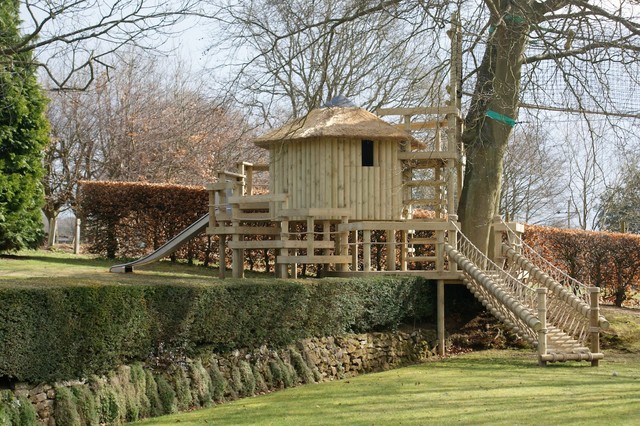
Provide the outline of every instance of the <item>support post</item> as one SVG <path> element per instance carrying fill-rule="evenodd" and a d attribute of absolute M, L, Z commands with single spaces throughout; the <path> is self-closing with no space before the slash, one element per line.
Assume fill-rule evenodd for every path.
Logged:
<path fill-rule="evenodd" d="M 348 245 L 348 241 L 349 235 L 348 231 L 342 231 L 338 233 L 339 241 L 339 255 L 348 255 L 349 246 Z M 348 272 L 348 265 L 343 263 L 339 263 L 337 269 L 341 272 Z M 348 216 L 341 216 L 341 225 L 345 225 L 348 224 Z"/>
<path fill-rule="evenodd" d="M 76 255 L 80 254 L 80 250 L 81 228 L 81 219 L 77 217 L 76 218 L 75 224 L 74 241 L 74 254 Z"/>
<path fill-rule="evenodd" d="M 387 233 L 387 271 L 396 271 L 396 239 L 395 230 L 388 230 Z"/>
<path fill-rule="evenodd" d="M 599 304 L 599 298 L 600 288 L 596 287 L 589 287 L 590 297 L 590 350 L 592 354 L 600 353 L 600 346 L 599 331 L 600 333 L 599 322 L 600 311 Z M 590 364 L 596 368 L 599 364 L 599 359 L 593 359 Z"/>
<path fill-rule="evenodd" d="M 330 231 L 331 225 L 330 221 L 326 220 L 325 219 L 322 223 L 323 229 L 323 238 L 322 236 L 323 241 L 330 241 Z M 323 273 L 325 273 L 329 270 L 330 264 L 324 264 L 323 267 Z M 331 250 L 329 249 L 324 249 L 323 251 L 323 255 L 327 256 L 331 254 Z"/>
<path fill-rule="evenodd" d="M 226 271 L 226 243 L 225 238 L 227 237 L 223 234 L 218 234 L 219 246 L 219 278 L 224 280 Z"/>
<path fill-rule="evenodd" d="M 232 278 L 244 278 L 244 250 L 242 249 L 234 248 L 232 255 Z M 231 239 L 235 242 L 243 241 L 243 236 L 240 234 L 234 233 Z M 235 227 L 239 227 L 239 222 L 234 222 L 233 225 Z"/>
<path fill-rule="evenodd" d="M 444 271 L 444 258 L 445 254 L 444 245 L 444 232 L 445 231 L 441 230 L 436 231 L 436 236 L 437 240 L 435 249 L 436 261 L 436 271 L 440 272 Z"/>
<path fill-rule="evenodd" d="M 456 228 L 452 226 L 447 232 L 448 242 L 456 251 L 458 249 L 457 238 L 457 232 Z M 453 258 L 449 258 L 448 265 L 448 270 L 451 272 L 458 272 L 458 266 L 456 262 L 455 262 Z M 458 219 L 458 215 L 449 215 L 449 222 L 456 223 Z"/>
<path fill-rule="evenodd" d="M 358 269 L 359 259 L 358 236 L 358 232 L 359 231 L 355 230 L 351 232 L 352 238 L 352 244 L 351 252 L 352 260 L 351 271 L 357 271 Z"/>
<path fill-rule="evenodd" d="M 401 237 L 400 260 L 400 271 L 407 271 L 408 244 L 408 230 L 401 230 Z"/>
<path fill-rule="evenodd" d="M 281 241 L 287 241 L 289 238 L 289 220 L 282 220 L 281 223 L 280 237 Z M 276 267 L 278 271 L 278 278 L 288 278 L 288 264 L 280 263 L 276 263 Z M 285 248 L 280 249 L 280 256 L 289 256 L 289 250 Z"/>
<path fill-rule="evenodd" d="M 501 217 L 497 214 L 493 219 L 493 253 L 489 256 L 498 266 L 503 266 L 506 259 L 502 253 L 502 249 L 503 231 L 503 227 L 501 223 Z"/>
<path fill-rule="evenodd" d="M 438 348 L 438 355 L 444 358 L 445 354 L 445 309 L 444 284 L 444 280 L 437 280 L 437 326 Z"/>
<path fill-rule="evenodd" d="M 363 233 L 363 272 L 371 272 L 371 230 L 366 229 L 362 231 Z"/>
<path fill-rule="evenodd" d="M 546 361 L 544 361 L 542 357 L 547 354 L 547 318 L 546 320 L 547 309 L 546 302 L 547 288 L 539 288 L 536 290 L 537 294 L 537 298 L 538 318 L 541 323 L 541 327 L 538 333 L 538 345 L 539 365 L 544 366 L 546 365 Z"/>

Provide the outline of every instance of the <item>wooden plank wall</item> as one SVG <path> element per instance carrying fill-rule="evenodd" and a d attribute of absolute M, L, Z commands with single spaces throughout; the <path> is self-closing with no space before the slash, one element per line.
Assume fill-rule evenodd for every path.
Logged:
<path fill-rule="evenodd" d="M 397 156 L 398 142 L 374 141 L 374 167 L 362 167 L 361 139 L 349 139 L 329 138 L 293 142 L 286 142 L 270 148 L 270 190 L 274 193 L 286 193 L 290 195 L 288 208 L 293 209 L 316 208 L 337 208 L 352 207 L 352 215 L 350 220 L 399 220 L 402 209 L 402 193 L 400 164 Z"/>

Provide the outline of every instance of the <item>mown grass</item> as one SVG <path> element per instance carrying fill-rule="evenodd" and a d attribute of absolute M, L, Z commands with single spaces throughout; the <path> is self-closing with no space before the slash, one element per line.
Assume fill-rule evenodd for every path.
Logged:
<path fill-rule="evenodd" d="M 203 425 L 207 424 L 226 425 L 256 424 L 265 425 L 331 425 L 434 424 L 583 425 L 640 425 L 640 316 L 617 310 L 605 310 L 605 314 L 613 326 L 603 336 L 603 344 L 616 348 L 616 352 L 605 349 L 606 357 L 599 368 L 590 368 L 587 363 L 551 364 L 545 368 L 537 367 L 533 352 L 491 351 L 473 353 L 397 370 L 367 375 L 336 382 L 304 386 L 257 397 L 245 399 L 207 409 L 146 420 L 138 425 Z M 111 274 L 107 268 L 117 262 L 88 256 L 75 256 L 64 253 L 38 251 L 0 257 L 0 286 L 31 285 L 119 285 L 146 283 L 197 283 L 210 284 L 216 281 L 217 269 L 162 262 L 140 268 L 133 274 Z"/>
<path fill-rule="evenodd" d="M 50 285 L 83 285 L 154 284 L 170 283 L 210 284 L 218 280 L 218 268 L 190 265 L 178 262 L 162 261 L 135 268 L 135 273 L 131 274 L 110 273 L 108 267 L 128 261 L 124 259 L 111 260 L 90 255 L 74 255 L 66 252 L 39 250 L 35 251 L 23 251 L 8 255 L 0 255 L 0 287 L 20 285 L 31 285 L 35 286 Z M 248 276 L 261 276 L 257 273 L 248 273 Z"/>
<path fill-rule="evenodd" d="M 487 351 L 458 356 L 435 362 L 334 382 L 289 389 L 260 397 L 245 399 L 203 410 L 146 420 L 135 425 L 255 425 L 447 425 L 451 424 L 560 425 L 631 425 L 640 423 L 640 357 L 621 354 L 612 355 L 597 368 L 592 368 L 586 363 L 553 364 L 543 368 L 537 366 L 531 353 L 507 351 Z"/>

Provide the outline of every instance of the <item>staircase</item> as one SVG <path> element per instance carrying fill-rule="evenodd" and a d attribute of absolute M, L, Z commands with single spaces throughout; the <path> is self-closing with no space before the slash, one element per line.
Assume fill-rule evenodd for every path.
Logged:
<path fill-rule="evenodd" d="M 609 324 L 599 313 L 598 297 L 600 289 L 587 287 L 562 273 L 523 243 L 517 235 L 509 235 L 502 247 L 500 266 L 487 257 L 467 239 L 458 228 L 458 240 L 445 243 L 445 250 L 450 259 L 457 264 L 463 274 L 463 281 L 476 298 L 495 316 L 520 336 L 537 348 L 539 362 L 542 366 L 548 362 L 565 361 L 590 361 L 594 367 L 603 356 L 599 347 L 599 330 L 608 328 Z"/>

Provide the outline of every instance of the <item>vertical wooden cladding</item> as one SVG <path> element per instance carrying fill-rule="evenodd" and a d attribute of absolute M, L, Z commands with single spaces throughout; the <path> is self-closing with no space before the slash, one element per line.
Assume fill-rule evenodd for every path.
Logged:
<path fill-rule="evenodd" d="M 270 188 L 275 193 L 289 193 L 289 208 L 297 209 L 312 208 L 352 208 L 351 220 L 396 220 L 401 218 L 400 169 L 400 163 L 397 158 L 398 142 L 370 139 L 374 141 L 374 166 L 362 166 L 362 138 L 314 138 L 304 140 L 290 141 L 273 145 L 270 150 L 271 159 L 270 170 Z"/>

